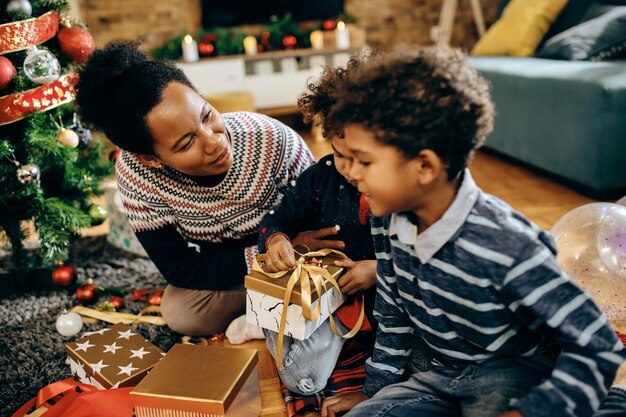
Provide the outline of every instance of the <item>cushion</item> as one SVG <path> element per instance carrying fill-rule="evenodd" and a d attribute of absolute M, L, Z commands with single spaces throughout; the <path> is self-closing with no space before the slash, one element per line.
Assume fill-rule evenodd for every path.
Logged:
<path fill-rule="evenodd" d="M 492 55 L 531 56 L 552 24 L 569 0 L 512 0 L 506 7 L 500 20 L 495 23 L 476 44 L 472 52 L 473 55 Z"/>
<path fill-rule="evenodd" d="M 618 6 L 599 16 L 575 26 L 559 34 L 548 40 L 538 54 L 538 58 L 544 58 L 570 60 L 600 60 L 622 56 L 626 47 L 626 6 Z"/>

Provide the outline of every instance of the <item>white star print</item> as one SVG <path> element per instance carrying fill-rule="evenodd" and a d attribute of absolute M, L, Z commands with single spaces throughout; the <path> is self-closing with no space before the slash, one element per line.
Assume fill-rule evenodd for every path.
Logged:
<path fill-rule="evenodd" d="M 142 347 L 138 350 L 134 350 L 130 349 L 130 350 L 133 354 L 130 357 L 130 358 L 137 357 L 141 359 L 143 359 L 143 356 L 148 354 L 152 352 L 146 351 L 145 352 L 143 347 Z"/>
<path fill-rule="evenodd" d="M 81 350 L 86 352 L 89 348 L 95 346 L 95 345 L 89 343 L 89 340 L 85 341 L 87 342 L 82 343 L 78 343 L 76 344 L 77 346 L 76 351 L 81 351 Z"/>
<path fill-rule="evenodd" d="M 114 354 L 116 353 L 116 350 L 121 349 L 121 347 L 116 345 L 116 342 L 112 343 L 114 344 L 108 345 L 104 345 L 105 349 L 103 352 L 103 353 L 110 352 Z"/>
<path fill-rule="evenodd" d="M 129 339 L 131 335 L 135 335 L 135 333 L 132 333 L 130 329 L 124 332 L 118 332 L 119 336 L 117 337 L 118 339 L 121 338 L 128 340 L 130 340 Z"/>
<path fill-rule="evenodd" d="M 132 363 L 130 363 L 126 366 L 122 367 L 123 366 L 118 366 L 119 369 L 120 367 L 120 371 L 118 374 L 118 375 L 123 374 L 130 376 L 133 371 L 139 369 L 132 366 Z"/>
<path fill-rule="evenodd" d="M 109 366 L 105 364 L 103 364 L 103 360 L 101 360 L 97 363 L 89 364 L 89 365 L 93 370 L 95 373 L 99 372 L 104 368 Z"/>

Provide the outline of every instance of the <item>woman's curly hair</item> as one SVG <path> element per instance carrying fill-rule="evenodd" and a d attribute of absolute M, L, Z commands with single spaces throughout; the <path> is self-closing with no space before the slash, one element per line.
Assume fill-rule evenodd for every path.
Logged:
<path fill-rule="evenodd" d="M 116 41 L 108 43 L 103 49 L 97 49 L 87 63 L 79 69 L 76 101 L 81 118 L 104 132 L 111 141 L 124 150 L 141 154 L 154 154 L 153 136 L 145 122 L 145 116 L 161 101 L 163 91 L 170 82 L 177 82 L 194 88 L 183 72 L 172 63 L 160 61 L 152 61 L 138 49 L 140 42 Z"/>
<path fill-rule="evenodd" d="M 424 149 L 431 149 L 446 163 L 449 181 L 457 178 L 470 161 L 474 151 L 482 145 L 493 127 L 494 108 L 490 96 L 490 86 L 468 63 L 464 54 L 459 49 L 436 47 L 418 47 L 400 46 L 389 53 L 372 53 L 344 71 L 337 71 L 335 77 L 325 76 L 310 90 L 324 96 L 326 91 L 332 91 L 332 106 L 323 110 L 325 131 L 341 135 L 346 124 L 358 124 L 370 131 L 379 142 L 397 147 L 407 159 L 414 158 Z M 320 100 L 308 98 L 309 102 Z"/>

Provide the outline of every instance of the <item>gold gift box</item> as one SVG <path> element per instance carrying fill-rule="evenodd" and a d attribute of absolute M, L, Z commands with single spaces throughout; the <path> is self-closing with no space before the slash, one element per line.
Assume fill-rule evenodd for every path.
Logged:
<path fill-rule="evenodd" d="M 126 387 L 136 385 L 156 364 L 163 356 L 163 352 L 125 324 L 120 323 L 107 328 L 101 329 L 100 331 L 87 333 L 81 338 L 65 346 L 69 358 L 83 375 L 72 372 L 82 382 L 94 385 L 101 384 L 99 388 Z"/>
<path fill-rule="evenodd" d="M 292 274 L 291 271 L 279 278 L 272 278 L 260 272 L 252 271 L 250 274 L 246 275 L 244 284 L 245 288 L 259 292 L 282 300 L 284 298 L 287 284 Z M 335 266 L 333 261 L 346 260 L 338 255 L 331 253 L 326 256 L 315 258 L 322 261 L 322 265 L 336 281 L 343 273 L 345 268 Z M 293 288 L 289 303 L 301 306 L 301 288 L 299 280 Z M 320 298 L 311 280 L 311 303 Z M 322 295 L 328 290 L 332 289 L 332 284 L 325 280 L 322 290 Z"/>
<path fill-rule="evenodd" d="M 261 408 L 257 370 L 258 356 L 256 350 L 180 344 L 176 344 L 159 363 L 131 392 L 131 400 L 137 417 L 154 417 L 158 416 L 179 417 L 189 416 L 191 412 L 195 416 L 235 416 L 248 417 L 260 414 Z"/>

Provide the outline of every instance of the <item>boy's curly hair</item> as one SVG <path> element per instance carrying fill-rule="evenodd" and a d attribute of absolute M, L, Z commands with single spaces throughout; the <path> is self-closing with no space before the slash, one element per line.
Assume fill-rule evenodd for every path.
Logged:
<path fill-rule="evenodd" d="M 194 88 L 183 72 L 172 62 L 152 61 L 139 49 L 140 41 L 112 41 L 103 48 L 96 50 L 86 64 L 80 68 L 77 89 L 76 101 L 81 118 L 104 132 L 111 141 L 124 150 L 141 154 L 154 154 L 153 136 L 145 122 L 146 115 L 161 101 L 163 92 L 170 82 L 177 82 Z"/>
<path fill-rule="evenodd" d="M 482 145 L 493 127 L 494 108 L 490 97 L 489 84 L 467 63 L 465 55 L 459 49 L 434 47 L 417 47 L 401 46 L 388 53 L 374 53 L 356 63 L 354 56 L 346 70 L 335 70 L 334 76 L 327 71 L 313 88 L 308 88 L 321 97 L 308 98 L 308 102 L 321 103 L 315 108 L 322 108 L 321 113 L 325 130 L 342 136 L 345 124 L 358 124 L 371 131 L 376 139 L 382 143 L 397 147 L 407 159 L 414 158 L 424 149 L 431 149 L 446 163 L 449 181 L 457 178 L 470 161 L 474 151 Z M 326 94 L 332 106 L 324 107 Z"/>

